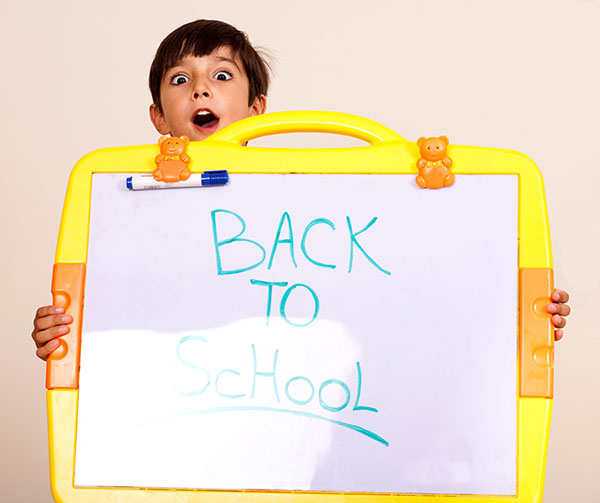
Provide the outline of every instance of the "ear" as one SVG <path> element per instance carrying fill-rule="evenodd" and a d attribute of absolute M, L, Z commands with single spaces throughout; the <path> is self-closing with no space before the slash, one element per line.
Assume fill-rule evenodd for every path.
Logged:
<path fill-rule="evenodd" d="M 161 136 L 158 141 L 159 146 L 160 145 L 166 140 L 170 137 L 167 136 Z"/>
<path fill-rule="evenodd" d="M 255 98 L 253 103 L 250 107 L 249 116 L 252 116 L 264 114 L 266 110 L 266 104 L 267 104 L 265 95 L 260 95 Z"/>
<path fill-rule="evenodd" d="M 189 142 L 189 138 L 187 136 L 183 135 L 184 136 L 180 136 L 180 138 L 186 146 Z"/>
<path fill-rule="evenodd" d="M 447 146 L 449 143 L 449 141 L 447 137 L 445 136 L 440 136 L 439 139 L 445 143 Z"/>
<path fill-rule="evenodd" d="M 417 144 L 419 147 L 420 148 L 425 141 L 426 139 L 425 137 L 421 137 L 417 140 Z"/>
<path fill-rule="evenodd" d="M 155 128 L 161 135 L 166 135 L 171 133 L 162 113 L 160 111 L 157 105 L 153 103 L 149 107 L 150 118 Z"/>

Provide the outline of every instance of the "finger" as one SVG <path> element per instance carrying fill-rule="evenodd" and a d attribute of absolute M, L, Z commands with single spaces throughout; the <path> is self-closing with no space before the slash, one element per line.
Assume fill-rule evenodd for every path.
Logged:
<path fill-rule="evenodd" d="M 556 330 L 554 335 L 555 339 L 556 342 L 560 341 L 563 338 L 564 332 L 562 329 L 557 329 L 559 330 Z"/>
<path fill-rule="evenodd" d="M 57 306 L 51 305 L 47 305 L 49 306 L 43 306 L 39 308 L 38 309 L 35 316 L 36 319 L 39 318 L 54 314 L 60 314 L 64 313 L 64 308 Z"/>
<path fill-rule="evenodd" d="M 559 289 L 555 289 L 552 294 L 551 297 L 553 302 L 556 302 L 565 303 L 569 301 L 569 294 L 565 291 Z"/>
<path fill-rule="evenodd" d="M 69 326 L 61 325 L 62 326 L 53 327 L 46 330 L 35 332 L 32 335 L 35 342 L 38 348 L 52 340 L 63 335 L 67 334 L 70 330 Z"/>
<path fill-rule="evenodd" d="M 556 314 L 552 316 L 551 320 L 554 326 L 559 329 L 564 328 L 567 322 L 566 319 L 557 314 Z"/>
<path fill-rule="evenodd" d="M 562 316 L 567 316 L 570 314 L 571 310 L 569 306 L 565 304 L 559 304 L 553 303 L 547 305 L 547 311 L 552 314 L 558 314 Z"/>
<path fill-rule="evenodd" d="M 73 320 L 72 316 L 68 314 L 55 314 L 51 315 L 48 315 L 44 317 L 34 319 L 34 325 L 35 331 L 45 330 L 52 327 L 61 325 L 70 324 Z"/>
<path fill-rule="evenodd" d="M 37 349 L 36 354 L 39 358 L 45 361 L 54 350 L 59 347 L 60 343 L 58 340 L 53 340 Z"/>

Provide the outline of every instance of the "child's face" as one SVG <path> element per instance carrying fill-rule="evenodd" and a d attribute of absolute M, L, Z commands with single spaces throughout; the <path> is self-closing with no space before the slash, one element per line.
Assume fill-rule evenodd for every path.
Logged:
<path fill-rule="evenodd" d="M 160 134 L 170 134 L 174 136 L 186 135 L 191 141 L 201 141 L 213 133 L 241 119 L 264 113 L 266 106 L 266 98 L 261 95 L 249 106 L 249 83 L 241 59 L 234 57 L 230 48 L 225 46 L 217 49 L 210 54 L 202 57 L 186 56 L 175 66 L 169 69 L 163 77 L 160 88 L 161 101 L 163 112 L 153 103 L 150 107 L 151 120 Z"/>

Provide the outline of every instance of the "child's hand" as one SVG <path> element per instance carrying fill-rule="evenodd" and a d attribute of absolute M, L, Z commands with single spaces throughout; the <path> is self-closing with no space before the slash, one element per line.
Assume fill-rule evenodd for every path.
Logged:
<path fill-rule="evenodd" d="M 45 361 L 53 350 L 59 347 L 60 343 L 56 338 L 60 336 L 64 335 L 70 331 L 68 326 L 73 320 L 71 316 L 64 313 L 64 308 L 55 306 L 43 306 L 38 309 L 33 322 L 34 328 L 32 333 L 32 337 L 37 347 L 36 355 L 40 358 Z"/>
<path fill-rule="evenodd" d="M 565 291 L 556 288 L 551 295 L 551 302 L 546 307 L 547 311 L 552 314 L 551 320 L 553 325 L 558 330 L 555 330 L 555 341 L 559 341 L 563 337 L 564 333 L 562 329 L 566 326 L 566 321 L 565 317 L 569 315 L 571 311 L 570 307 L 566 303 L 569 299 L 569 294 Z"/>

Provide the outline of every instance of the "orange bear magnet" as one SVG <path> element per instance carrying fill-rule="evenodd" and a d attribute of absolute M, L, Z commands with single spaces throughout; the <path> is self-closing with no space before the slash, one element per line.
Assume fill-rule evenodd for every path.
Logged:
<path fill-rule="evenodd" d="M 153 176 L 155 180 L 170 183 L 189 179 L 191 172 L 188 167 L 190 160 L 189 156 L 185 153 L 189 140 L 187 136 L 176 137 L 160 136 L 158 143 L 160 146 L 160 154 L 156 156 L 155 161 L 157 167 L 153 172 Z"/>
<path fill-rule="evenodd" d="M 455 182 L 455 176 L 450 170 L 453 161 L 447 156 L 447 147 L 449 142 L 446 136 L 426 138 L 422 137 L 418 139 L 417 143 L 419 147 L 421 157 L 417 162 L 417 166 L 419 173 L 415 179 L 420 188 L 438 189 L 450 186 Z"/>

